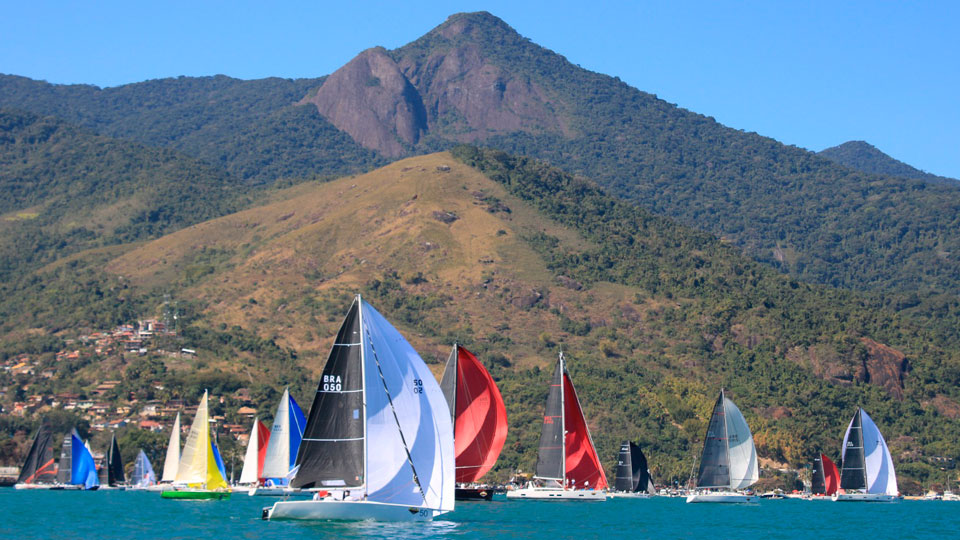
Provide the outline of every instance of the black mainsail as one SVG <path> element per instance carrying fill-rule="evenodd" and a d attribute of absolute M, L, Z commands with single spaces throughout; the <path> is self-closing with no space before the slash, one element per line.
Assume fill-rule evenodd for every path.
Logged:
<path fill-rule="evenodd" d="M 40 427 L 33 441 L 17 481 L 18 484 L 52 484 L 56 477 L 53 452 L 53 437 L 50 425 L 43 423 Z"/>
<path fill-rule="evenodd" d="M 57 483 L 62 484 L 72 484 L 72 433 L 68 432 L 64 438 L 60 458 L 58 464 L 57 479 Z"/>
<path fill-rule="evenodd" d="M 564 411 L 563 378 L 564 370 L 562 354 L 552 377 L 548 395 L 539 445 L 536 472 L 536 478 L 552 480 L 563 482 L 565 477 L 564 448 Z"/>
<path fill-rule="evenodd" d="M 365 424 L 360 309 L 360 302 L 358 297 L 353 303 L 341 326 L 328 358 L 313 401 L 296 460 L 297 472 L 291 483 L 292 487 L 299 488 L 345 487 L 354 488 L 364 485 Z"/>
<path fill-rule="evenodd" d="M 842 455 L 842 467 L 840 483 L 840 488 L 846 490 L 855 490 L 866 489 L 867 485 L 861 414 L 862 409 L 858 408 L 849 429 L 846 445 Z"/>
<path fill-rule="evenodd" d="M 634 472 L 631 454 L 631 443 L 625 441 L 621 446 L 619 451 L 614 485 L 614 489 L 619 492 L 633 492 L 635 487 L 633 479 Z"/>
<path fill-rule="evenodd" d="M 812 463 L 813 472 L 811 484 L 811 492 L 814 494 L 822 494 L 826 493 L 824 467 L 819 453 Z"/>
<path fill-rule="evenodd" d="M 641 492 L 654 493 L 651 477 L 649 472 L 646 458 L 638 445 L 632 442 L 624 441 L 621 446 L 618 456 L 615 484 L 615 491 L 622 492 Z"/>
<path fill-rule="evenodd" d="M 652 477 L 649 471 L 647 460 L 640 447 L 632 442 L 630 442 L 630 447 L 632 463 L 632 471 L 634 482 L 633 491 L 654 494 L 654 490 L 652 481 Z"/>
<path fill-rule="evenodd" d="M 707 431 L 699 471 L 697 483 L 697 488 L 729 488 L 731 484 L 730 479 L 730 462 L 729 457 L 723 393 L 722 390 L 713 411 Z"/>
<path fill-rule="evenodd" d="M 114 486 L 125 482 L 125 477 L 121 454 L 116 438 L 114 433 L 111 440 L 110 448 L 107 453 L 106 459 L 107 479 L 107 485 Z"/>

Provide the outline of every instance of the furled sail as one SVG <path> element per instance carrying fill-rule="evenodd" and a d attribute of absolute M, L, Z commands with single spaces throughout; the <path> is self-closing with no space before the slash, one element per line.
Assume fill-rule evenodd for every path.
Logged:
<path fill-rule="evenodd" d="M 456 457 L 456 481 L 465 483 L 476 482 L 493 467 L 501 451 L 507 435 L 507 420 L 505 406 L 501 395 L 491 375 L 471 352 L 459 345 L 454 345 L 441 380 L 441 388 L 447 401 L 454 426 L 454 438 Z"/>
<path fill-rule="evenodd" d="M 843 444 L 842 469 L 840 487 L 845 490 L 862 490 L 872 494 L 883 494 L 897 496 L 898 488 L 892 457 L 883 437 L 875 423 L 862 408 L 858 408 L 845 433 Z"/>
<path fill-rule="evenodd" d="M 142 488 L 156 484 L 156 477 L 150 461 L 141 448 L 134 463 L 131 480 L 133 486 Z"/>
<path fill-rule="evenodd" d="M 734 403 L 726 397 L 722 389 L 713 410 L 706 434 L 697 483 L 698 488 L 744 489 L 759 480 L 759 474 L 756 451 L 751 433 L 744 417 Z"/>
<path fill-rule="evenodd" d="M 264 423 L 255 417 L 249 438 L 239 482 L 241 484 L 252 484 L 257 483 L 263 477 L 262 472 L 267 444 L 270 436 L 270 432 Z"/>
<path fill-rule="evenodd" d="M 567 485 L 575 489 L 604 489 L 608 486 L 605 474 L 591 438 L 587 424 L 576 392 L 568 373 L 564 369 L 564 403 L 565 413 L 564 424 L 566 429 L 565 446 L 565 469 Z"/>
<path fill-rule="evenodd" d="M 274 483 L 284 485 L 288 484 L 288 476 L 294 468 L 306 421 L 305 417 L 299 406 L 290 394 L 288 387 L 284 391 L 277 409 L 266 451 L 262 473 L 262 477 L 273 479 Z"/>
<path fill-rule="evenodd" d="M 453 510 L 455 474 L 453 428 L 442 392 L 429 369 L 409 343 L 374 308 L 357 296 L 339 331 L 319 383 L 298 456 L 294 487 L 339 487 L 364 490 L 368 501 L 416 506 L 445 510 Z"/>
<path fill-rule="evenodd" d="M 50 425 L 42 423 L 32 443 L 17 480 L 17 484 L 52 484 L 56 478 L 56 469 L 53 454 L 53 437 Z"/>
<path fill-rule="evenodd" d="M 546 403 L 538 450 L 538 458 L 536 468 L 536 478 L 552 480 L 563 482 L 565 477 L 564 470 L 564 399 L 563 394 L 564 372 L 562 356 L 557 363 L 551 380 Z"/>
<path fill-rule="evenodd" d="M 180 415 L 178 411 L 173 425 L 166 452 L 163 472 L 161 482 L 173 482 L 176 480 L 180 459 L 181 450 L 180 445 L 180 436 L 181 432 L 180 419 Z"/>
<path fill-rule="evenodd" d="M 116 438 L 116 434 L 113 434 L 106 459 L 107 475 L 107 481 L 109 486 L 114 486 L 125 482 L 125 477 L 121 454 Z"/>

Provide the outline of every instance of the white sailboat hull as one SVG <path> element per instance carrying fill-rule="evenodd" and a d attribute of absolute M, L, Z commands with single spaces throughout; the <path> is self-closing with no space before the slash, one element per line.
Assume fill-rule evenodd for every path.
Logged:
<path fill-rule="evenodd" d="M 590 490 L 565 490 L 561 488 L 529 487 L 508 491 L 506 495 L 508 499 L 519 500 L 545 500 L 568 501 L 572 500 L 593 501 L 602 501 L 606 500 L 606 493 L 602 491 Z"/>
<path fill-rule="evenodd" d="M 263 510 L 262 519 L 267 520 L 358 521 L 378 521 L 391 522 L 414 521 L 428 521 L 445 512 L 441 510 L 367 501 L 317 500 L 305 501 L 281 501 Z"/>
<path fill-rule="evenodd" d="M 258 486 L 249 488 L 248 495 L 251 496 L 271 496 L 276 497 L 300 495 L 302 493 L 301 489 L 285 487 L 271 487 Z"/>
<path fill-rule="evenodd" d="M 754 495 L 749 495 L 741 493 L 729 491 L 720 491 L 716 492 L 705 492 L 695 493 L 687 496 L 686 503 L 714 503 L 737 504 L 742 504 L 757 503 L 761 497 Z"/>
<path fill-rule="evenodd" d="M 647 499 L 653 497 L 651 494 L 643 492 L 610 492 L 606 495 L 611 498 L 624 498 Z"/>
<path fill-rule="evenodd" d="M 895 495 L 862 493 L 849 493 L 839 494 L 839 493 L 832 496 L 832 500 L 836 502 L 893 502 L 897 501 L 897 497 Z"/>

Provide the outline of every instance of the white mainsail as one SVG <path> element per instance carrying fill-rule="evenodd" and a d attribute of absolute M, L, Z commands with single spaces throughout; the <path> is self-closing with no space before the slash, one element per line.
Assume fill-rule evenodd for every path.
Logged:
<path fill-rule="evenodd" d="M 289 390 L 287 387 L 282 396 L 275 415 L 270 438 L 267 446 L 262 474 L 263 478 L 284 478 L 290 473 L 291 465 L 290 431 L 293 427 L 290 421 L 290 407 Z"/>
<path fill-rule="evenodd" d="M 180 415 L 178 411 L 173 425 L 166 453 L 163 472 L 161 482 L 172 482 L 176 479 L 180 458 L 180 433 L 181 429 L 180 422 Z"/>
<path fill-rule="evenodd" d="M 735 490 L 747 488 L 759 480 L 757 456 L 755 447 L 751 432 L 743 415 L 732 401 L 724 396 L 724 413 L 726 424 L 729 461 L 730 488 Z"/>
<path fill-rule="evenodd" d="M 369 501 L 421 506 L 447 511 L 454 508 L 455 460 L 452 424 L 447 403 L 435 378 L 419 355 L 394 327 L 366 302 L 361 303 L 362 346 L 365 378 L 367 429 L 367 492 Z"/>
<path fill-rule="evenodd" d="M 208 408 L 208 396 L 206 390 L 199 405 L 182 453 L 174 482 L 186 484 L 202 484 L 206 482 L 207 478 L 209 435 Z"/>
<path fill-rule="evenodd" d="M 259 423 L 259 417 L 254 419 L 246 451 L 241 474 L 238 484 L 253 484 L 259 481 L 258 469 L 259 437 L 258 429 Z"/>

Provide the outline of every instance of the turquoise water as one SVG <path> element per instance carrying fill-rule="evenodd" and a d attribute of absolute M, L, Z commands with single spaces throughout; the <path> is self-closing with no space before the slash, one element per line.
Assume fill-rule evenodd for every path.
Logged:
<path fill-rule="evenodd" d="M 26 492 L 0 488 L 0 538 L 134 539 L 222 538 L 226 539 L 369 538 L 428 539 L 437 538 L 465 539 L 574 538 L 683 538 L 772 538 L 785 539 L 884 538 L 907 539 L 960 537 L 960 502 L 904 501 L 892 504 L 866 504 L 792 500 L 765 501 L 753 506 L 688 505 L 681 498 L 657 498 L 646 500 L 618 499 L 594 503 L 518 502 L 459 503 L 455 512 L 431 523 L 382 524 L 372 523 L 322 523 L 264 522 L 259 519 L 260 509 L 276 499 L 235 495 L 230 501 L 190 502 L 161 500 L 158 493 L 138 492 Z"/>

